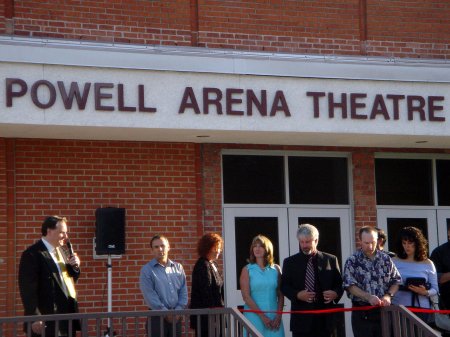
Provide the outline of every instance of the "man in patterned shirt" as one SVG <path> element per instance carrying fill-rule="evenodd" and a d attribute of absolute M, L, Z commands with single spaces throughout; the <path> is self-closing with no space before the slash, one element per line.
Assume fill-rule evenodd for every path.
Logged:
<path fill-rule="evenodd" d="M 361 249 L 356 252 L 346 260 L 344 270 L 343 281 L 344 288 L 352 302 L 353 307 L 364 306 L 375 306 L 379 308 L 363 311 L 352 311 L 352 326 L 354 337 L 382 337 L 380 307 L 390 305 L 391 301 L 401 282 L 401 277 L 391 258 L 386 254 L 377 249 L 377 230 L 373 227 L 366 226 L 360 229 L 359 234 Z"/>

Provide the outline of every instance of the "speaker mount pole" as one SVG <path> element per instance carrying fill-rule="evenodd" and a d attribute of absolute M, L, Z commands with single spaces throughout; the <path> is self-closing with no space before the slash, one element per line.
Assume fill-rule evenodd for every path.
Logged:
<path fill-rule="evenodd" d="M 108 266 L 107 264 L 108 272 L 108 313 L 111 313 L 112 311 L 112 258 L 110 254 L 108 256 Z"/>
<path fill-rule="evenodd" d="M 107 305 L 107 309 L 108 313 L 112 313 L 112 259 L 111 254 L 108 254 L 107 271 L 108 284 L 107 295 L 107 301 L 108 301 Z M 113 336 L 116 334 L 112 333 L 111 335 L 111 318 L 108 318 L 108 322 L 107 331 L 106 331 L 104 336 L 107 337 Z"/>

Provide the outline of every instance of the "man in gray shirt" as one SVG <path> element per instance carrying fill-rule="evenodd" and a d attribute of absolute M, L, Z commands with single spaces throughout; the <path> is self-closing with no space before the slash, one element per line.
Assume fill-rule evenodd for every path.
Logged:
<path fill-rule="evenodd" d="M 151 310 L 176 310 L 186 308 L 188 301 L 186 278 L 182 265 L 173 261 L 168 258 L 170 247 L 167 238 L 161 235 L 155 235 L 151 240 L 150 245 L 155 258 L 142 267 L 140 275 L 140 288 L 143 294 L 145 302 Z M 151 322 L 150 336 L 155 337 L 169 337 L 173 336 L 173 322 L 175 322 L 176 336 L 181 336 L 181 324 L 180 317 L 175 315 L 168 315 L 164 317 L 163 335 L 161 335 L 161 321 L 159 317 L 152 317 Z"/>

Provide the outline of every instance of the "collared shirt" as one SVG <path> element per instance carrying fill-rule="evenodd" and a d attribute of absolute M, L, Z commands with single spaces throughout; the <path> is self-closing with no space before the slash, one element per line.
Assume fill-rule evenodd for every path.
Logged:
<path fill-rule="evenodd" d="M 166 266 L 161 265 L 155 258 L 142 267 L 140 275 L 140 289 L 143 294 L 145 302 L 152 310 L 169 310 L 173 309 L 177 310 L 186 308 L 188 301 L 186 278 L 184 270 L 181 264 L 174 262 L 169 259 Z"/>
<path fill-rule="evenodd" d="M 49 252 L 51 253 L 52 257 L 54 256 L 52 255 L 55 249 L 55 247 L 51 244 L 43 237 L 41 239 L 44 244 Z M 56 263 L 56 260 L 55 261 Z"/>
<path fill-rule="evenodd" d="M 56 253 L 56 247 L 55 247 L 48 242 L 45 238 L 42 238 L 42 241 L 46 247 L 50 254 L 50 255 L 55 263 L 58 270 L 61 276 L 61 270 L 59 266 L 58 259 Z"/>
<path fill-rule="evenodd" d="M 42 241 L 46 247 L 56 265 L 61 277 L 61 271 L 59 266 L 57 257 L 56 256 L 56 248 L 52 245 L 44 238 L 42 238 Z"/>
<path fill-rule="evenodd" d="M 393 284 L 401 284 L 401 276 L 388 254 L 381 252 L 377 250 L 373 259 L 368 258 L 360 249 L 347 259 L 344 269 L 343 280 L 344 290 L 353 285 L 370 294 L 380 298 L 386 294 L 386 293 Z M 363 300 L 353 295 L 347 290 L 347 293 L 350 299 L 355 302 L 363 302 Z"/>
<path fill-rule="evenodd" d="M 63 277 L 61 269 L 59 265 L 57 256 L 56 255 L 56 247 L 55 247 L 51 244 L 43 237 L 42 236 L 42 241 L 46 247 L 50 254 L 58 270 L 60 279 L 61 280 L 61 284 L 63 288 L 65 294 L 67 295 L 68 292 L 67 289 L 65 282 L 63 282 Z"/>

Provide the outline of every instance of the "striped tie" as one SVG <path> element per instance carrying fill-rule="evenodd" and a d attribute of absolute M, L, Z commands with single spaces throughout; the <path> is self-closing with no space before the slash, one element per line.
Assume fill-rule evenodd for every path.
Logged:
<path fill-rule="evenodd" d="M 310 292 L 314 292 L 315 290 L 315 278 L 313 260 L 313 255 L 309 255 L 307 264 L 305 280 L 305 286 L 306 290 Z"/>
<path fill-rule="evenodd" d="M 58 248 L 55 248 L 55 253 L 64 283 L 66 287 L 69 296 L 75 299 L 76 299 L 76 292 L 74 284 L 73 278 L 68 274 L 66 264 L 63 258 L 62 257 L 61 253 Z"/>

